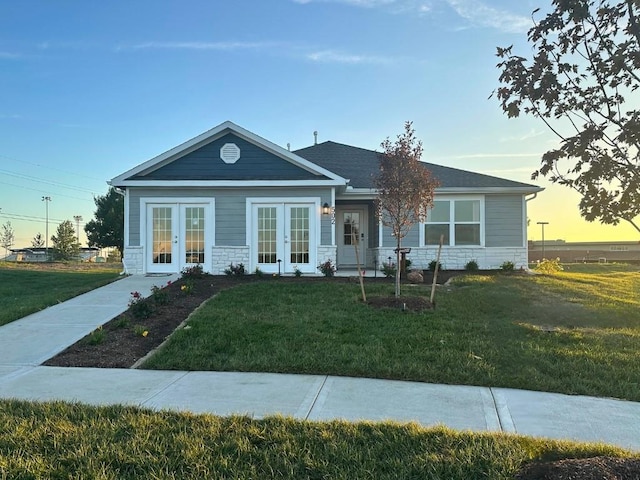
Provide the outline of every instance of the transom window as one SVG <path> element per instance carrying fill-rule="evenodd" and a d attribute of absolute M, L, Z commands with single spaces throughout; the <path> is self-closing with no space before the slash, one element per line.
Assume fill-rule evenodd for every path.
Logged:
<path fill-rule="evenodd" d="M 458 246 L 481 245 L 481 200 L 469 199 L 459 200 L 436 200 L 428 213 L 424 228 L 425 245 L 438 245 L 442 235 L 443 237 L 443 245 Z"/>

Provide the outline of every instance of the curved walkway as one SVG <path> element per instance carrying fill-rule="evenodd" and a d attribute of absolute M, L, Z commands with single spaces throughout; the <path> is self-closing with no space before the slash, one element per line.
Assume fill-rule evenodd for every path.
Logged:
<path fill-rule="evenodd" d="M 278 414 L 309 420 L 343 419 L 352 421 L 365 420 L 415 421 L 425 426 L 440 424 L 459 430 L 499 431 L 551 438 L 584 441 L 600 441 L 640 451 L 640 403 L 618 400 L 499 388 L 429 384 L 414 382 L 328 376 L 261 373 L 155 371 L 142 370 L 46 367 L 40 364 L 125 310 L 132 291 L 149 292 L 152 286 L 164 283 L 172 278 L 131 276 L 4 326 L 0 328 L 0 397 L 42 401 L 51 400 L 77 401 L 96 405 L 125 404 L 151 408 L 213 413 L 218 415 L 247 414 L 256 417 Z"/>

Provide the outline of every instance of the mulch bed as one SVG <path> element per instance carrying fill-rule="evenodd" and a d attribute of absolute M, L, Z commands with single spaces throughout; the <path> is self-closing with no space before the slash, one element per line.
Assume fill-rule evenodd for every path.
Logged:
<path fill-rule="evenodd" d="M 634 458 L 595 457 L 583 459 L 566 459 L 553 462 L 535 463 L 528 465 L 516 476 L 514 480 L 640 480 L 640 459 Z"/>

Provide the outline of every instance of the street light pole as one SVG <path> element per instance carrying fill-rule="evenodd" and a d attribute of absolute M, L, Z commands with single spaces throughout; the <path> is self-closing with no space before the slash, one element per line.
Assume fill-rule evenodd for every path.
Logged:
<path fill-rule="evenodd" d="M 45 237 L 45 243 L 46 261 L 50 260 L 49 259 L 48 248 L 48 238 L 49 240 L 48 232 L 48 205 L 51 200 L 51 196 L 42 196 L 42 201 L 46 202 L 45 203 L 46 209 L 46 225 L 45 230 L 46 228 Z"/>
<path fill-rule="evenodd" d="M 77 227 L 76 230 L 77 236 L 77 240 L 78 244 L 80 243 L 79 240 L 79 224 L 83 219 L 83 217 L 79 215 L 72 216 L 76 222 Z"/>
<path fill-rule="evenodd" d="M 536 223 L 539 225 L 541 225 L 542 231 L 542 260 L 546 259 L 545 258 L 545 242 L 544 231 L 545 225 L 547 225 L 550 223 L 545 221 L 544 221 L 540 221 Z"/>

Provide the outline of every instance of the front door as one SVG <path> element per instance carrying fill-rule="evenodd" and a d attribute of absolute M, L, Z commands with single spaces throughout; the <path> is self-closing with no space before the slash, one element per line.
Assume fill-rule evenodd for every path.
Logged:
<path fill-rule="evenodd" d="M 361 266 L 366 265 L 366 224 L 365 209 L 345 207 L 347 208 L 338 210 L 337 232 L 337 262 L 339 267 L 355 267 L 357 264 L 355 246 L 357 243 L 359 260 Z"/>
<path fill-rule="evenodd" d="M 253 226 L 252 231 L 252 269 L 256 268 L 265 273 L 292 273 L 297 269 L 304 273 L 315 273 L 315 253 L 316 245 L 315 236 L 316 208 L 315 204 L 274 203 L 272 204 L 253 204 L 252 209 Z"/>
<path fill-rule="evenodd" d="M 147 273 L 176 273 L 187 267 L 200 264 L 208 271 L 207 236 L 209 225 L 207 218 L 209 206 L 205 204 L 147 204 Z"/>

